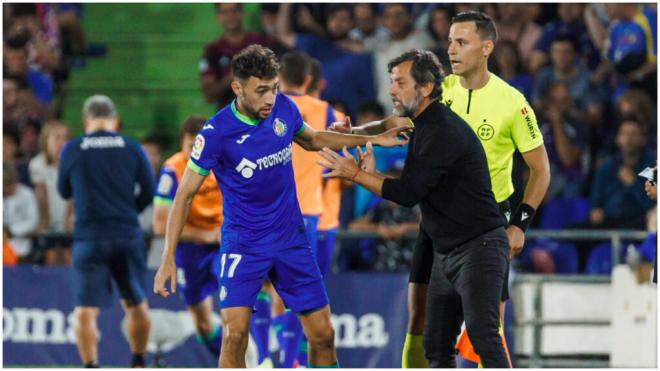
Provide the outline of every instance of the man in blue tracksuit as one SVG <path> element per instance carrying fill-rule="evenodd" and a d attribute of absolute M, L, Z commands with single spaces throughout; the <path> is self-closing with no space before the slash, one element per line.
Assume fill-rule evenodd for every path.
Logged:
<path fill-rule="evenodd" d="M 143 367 L 150 325 L 147 303 L 143 287 L 146 270 L 146 249 L 137 218 L 139 212 L 150 204 L 154 190 L 154 182 L 149 163 L 138 142 L 116 133 L 119 121 L 113 102 L 106 96 L 96 95 L 87 99 L 83 108 L 84 135 L 69 142 L 62 151 L 58 179 L 58 191 L 64 199 L 74 199 L 75 223 L 73 237 L 73 282 L 75 293 L 76 338 L 78 350 L 85 367 L 98 367 L 96 323 L 100 307 L 110 307 L 112 298 L 112 280 L 116 282 L 128 322 L 128 340 L 133 357 L 131 367 Z"/>

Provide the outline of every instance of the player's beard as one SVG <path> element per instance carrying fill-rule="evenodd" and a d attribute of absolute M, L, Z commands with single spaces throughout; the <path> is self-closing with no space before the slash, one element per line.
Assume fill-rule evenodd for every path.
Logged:
<path fill-rule="evenodd" d="M 416 88 L 416 93 L 415 97 L 412 101 L 408 103 L 398 100 L 397 101 L 401 104 L 402 108 L 401 109 L 393 108 L 392 113 L 397 116 L 402 117 L 413 117 L 419 106 L 423 98 L 419 91 L 418 92 Z"/>

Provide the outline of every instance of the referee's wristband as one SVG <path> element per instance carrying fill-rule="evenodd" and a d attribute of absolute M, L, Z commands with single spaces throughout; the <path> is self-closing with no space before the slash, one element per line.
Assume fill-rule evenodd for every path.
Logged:
<path fill-rule="evenodd" d="M 527 204 L 521 203 L 512 217 L 511 222 L 510 220 L 510 225 L 514 225 L 525 231 L 532 221 L 536 211 L 534 208 Z"/>

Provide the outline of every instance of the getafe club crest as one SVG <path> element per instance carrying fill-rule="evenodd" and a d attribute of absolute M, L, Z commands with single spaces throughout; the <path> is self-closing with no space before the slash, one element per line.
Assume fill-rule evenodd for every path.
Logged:
<path fill-rule="evenodd" d="M 276 118 L 273 123 L 273 129 L 276 135 L 280 136 L 281 137 L 285 135 L 287 131 L 287 127 L 285 122 L 282 120 L 278 118 Z"/>

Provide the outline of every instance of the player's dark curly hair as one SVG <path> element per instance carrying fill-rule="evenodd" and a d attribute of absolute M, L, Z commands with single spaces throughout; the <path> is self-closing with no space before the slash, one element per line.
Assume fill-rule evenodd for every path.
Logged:
<path fill-rule="evenodd" d="M 239 52 L 232 58 L 231 66 L 234 77 L 245 81 L 251 77 L 255 77 L 261 79 L 271 79 L 277 76 L 280 67 L 276 56 L 272 50 L 266 47 L 256 44 L 252 44 Z"/>
<path fill-rule="evenodd" d="M 434 53 L 424 50 L 414 49 L 404 53 L 398 57 L 392 60 L 388 64 L 388 72 L 392 72 L 393 68 L 406 61 L 412 61 L 411 74 L 417 85 L 422 85 L 428 83 L 433 83 L 433 89 L 428 98 L 439 99 L 442 94 L 442 81 L 444 77 L 443 69 L 437 57 Z"/>
<path fill-rule="evenodd" d="M 495 24 L 491 17 L 484 13 L 479 11 L 471 11 L 473 10 L 459 13 L 451 19 L 451 24 L 471 21 L 475 22 L 476 27 L 477 31 L 480 35 L 483 40 L 491 40 L 496 43 L 497 39 L 497 32 Z"/>

